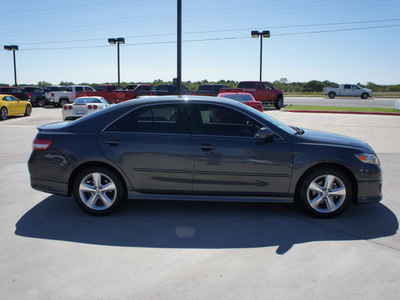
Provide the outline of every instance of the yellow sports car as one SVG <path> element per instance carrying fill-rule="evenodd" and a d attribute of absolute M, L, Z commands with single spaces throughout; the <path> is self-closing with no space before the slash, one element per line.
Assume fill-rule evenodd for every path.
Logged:
<path fill-rule="evenodd" d="M 22 114 L 26 116 L 30 116 L 32 111 L 32 106 L 29 101 L 26 101 L 20 100 L 11 95 L 0 95 L 0 121 L 2 120 L 6 120 L 8 116 L 20 115 Z"/>

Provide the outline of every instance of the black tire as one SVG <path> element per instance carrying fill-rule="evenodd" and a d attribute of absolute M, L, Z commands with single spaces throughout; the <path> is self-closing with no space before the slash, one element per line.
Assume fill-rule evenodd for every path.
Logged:
<path fill-rule="evenodd" d="M 42 98 L 38 98 L 36 102 L 36 105 L 39 107 L 43 107 L 45 103 L 45 100 Z"/>
<path fill-rule="evenodd" d="M 59 104 L 61 108 L 66 104 L 69 103 L 68 99 L 60 99 L 60 103 Z"/>
<path fill-rule="evenodd" d="M 0 110 L 0 118 L 1 122 L 2 120 L 6 120 L 8 116 L 8 111 L 6 107 L 2 107 Z"/>
<path fill-rule="evenodd" d="M 275 102 L 274 105 L 277 110 L 280 110 L 284 105 L 284 101 L 282 96 L 278 96 L 278 97 Z"/>
<path fill-rule="evenodd" d="M 361 96 L 362 99 L 368 99 L 369 96 L 368 93 L 362 93 Z"/>
<path fill-rule="evenodd" d="M 25 116 L 30 116 L 32 111 L 32 109 L 31 105 L 28 104 L 26 107 L 26 109 L 24 115 Z"/>
<path fill-rule="evenodd" d="M 340 170 L 332 168 L 322 168 L 313 171 L 304 178 L 300 184 L 297 196 L 300 203 L 307 213 L 315 217 L 324 218 L 330 218 L 338 215 L 343 212 L 351 200 L 353 195 L 353 188 L 350 180 L 348 176 Z"/>
<path fill-rule="evenodd" d="M 328 94 L 329 98 L 334 99 L 336 97 L 336 93 L 334 92 L 329 92 Z"/>
<path fill-rule="evenodd" d="M 119 177 L 112 171 L 103 167 L 91 167 L 81 172 L 76 178 L 73 185 L 73 192 L 75 200 L 82 209 L 90 214 L 97 216 L 103 216 L 108 215 L 116 211 L 122 204 L 126 197 L 126 192 L 123 184 Z"/>

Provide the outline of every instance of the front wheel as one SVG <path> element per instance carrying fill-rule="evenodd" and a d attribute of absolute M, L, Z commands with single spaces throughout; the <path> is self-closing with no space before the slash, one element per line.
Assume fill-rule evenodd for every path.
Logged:
<path fill-rule="evenodd" d="M 277 110 L 280 110 L 284 105 L 284 101 L 282 97 L 280 95 L 275 102 L 274 105 Z"/>
<path fill-rule="evenodd" d="M 334 97 L 335 99 L 336 93 L 334 92 L 329 92 L 328 94 L 329 98 L 333 99 Z"/>
<path fill-rule="evenodd" d="M 353 190 L 351 182 L 346 174 L 339 170 L 331 168 L 321 168 L 312 172 L 301 181 L 297 196 L 304 209 L 313 216 L 323 218 L 328 218 L 336 216 L 343 212 L 353 196 Z"/>
<path fill-rule="evenodd" d="M 361 96 L 362 99 L 368 99 L 369 96 L 368 93 L 363 93 Z"/>
<path fill-rule="evenodd" d="M 79 206 L 85 211 L 93 215 L 100 216 L 108 215 L 117 210 L 125 199 L 126 195 L 123 183 L 117 175 L 112 171 L 103 167 L 90 167 L 80 173 L 74 181 L 73 190 L 74 197 Z"/>
<path fill-rule="evenodd" d="M 32 109 L 31 105 L 28 104 L 26 107 L 26 109 L 24 115 L 25 116 L 30 116 L 32 111 Z"/>

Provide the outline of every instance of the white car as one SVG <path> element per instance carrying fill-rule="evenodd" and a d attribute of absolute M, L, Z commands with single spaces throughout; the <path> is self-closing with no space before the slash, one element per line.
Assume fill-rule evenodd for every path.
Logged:
<path fill-rule="evenodd" d="M 63 120 L 74 120 L 84 116 L 95 112 L 105 108 L 109 107 L 110 105 L 108 101 L 102 97 L 92 96 L 94 97 L 80 97 L 75 100 L 72 104 L 64 104 L 62 111 Z"/>

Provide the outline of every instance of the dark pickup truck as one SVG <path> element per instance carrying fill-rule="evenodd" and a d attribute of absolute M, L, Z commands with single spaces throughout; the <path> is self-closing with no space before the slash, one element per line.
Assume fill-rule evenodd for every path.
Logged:
<path fill-rule="evenodd" d="M 199 86 L 198 91 L 193 92 L 194 95 L 211 96 L 216 96 L 218 95 L 221 88 L 224 89 L 229 88 L 225 85 L 217 84 L 204 84 Z"/>
<path fill-rule="evenodd" d="M 146 84 L 132 84 L 134 85 L 129 85 L 123 90 L 128 91 L 133 91 L 137 93 L 137 96 L 152 95 L 156 91 L 156 87 L 154 85 Z"/>
<path fill-rule="evenodd" d="M 151 94 L 161 96 L 168 95 L 177 95 L 177 87 L 171 84 L 161 84 L 156 87 L 156 91 Z M 184 86 L 181 86 L 181 94 L 184 95 L 193 95 L 193 92 L 188 89 Z"/>
<path fill-rule="evenodd" d="M 232 93 L 243 92 L 252 94 L 256 101 L 262 102 L 264 108 L 270 105 L 274 105 L 276 109 L 281 109 L 284 105 L 284 98 L 283 91 L 278 89 L 274 88 L 270 83 L 261 81 L 243 81 L 238 84 L 238 88 L 234 89 L 220 89 L 220 93 L 224 93 L 228 92 Z"/>
<path fill-rule="evenodd" d="M 28 96 L 28 98 L 29 100 L 33 106 L 35 106 L 42 107 L 45 103 L 45 93 L 41 88 L 33 86 L 25 86 L 20 89 Z"/>
<path fill-rule="evenodd" d="M 1 86 L 0 89 L 0 94 L 4 94 L 11 95 L 21 100 L 26 100 L 28 99 L 28 95 L 24 93 L 21 89 L 14 87 L 5 86 Z"/>

